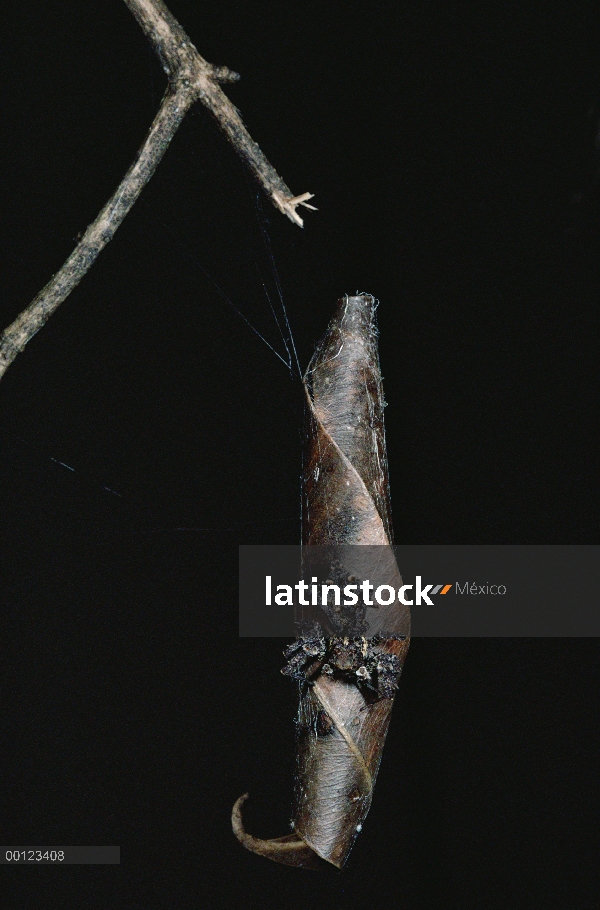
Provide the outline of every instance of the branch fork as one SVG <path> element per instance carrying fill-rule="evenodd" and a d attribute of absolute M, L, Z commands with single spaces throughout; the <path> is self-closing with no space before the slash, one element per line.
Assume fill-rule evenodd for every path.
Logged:
<path fill-rule="evenodd" d="M 0 336 L 0 380 L 16 357 L 79 283 L 119 227 L 153 174 L 190 107 L 198 101 L 205 105 L 276 207 L 292 221 L 302 228 L 303 222 L 297 211 L 299 205 L 314 211 L 308 200 L 314 197 L 308 192 L 295 197 L 248 133 L 239 112 L 223 92 L 219 85 L 238 81 L 239 75 L 224 66 L 213 66 L 201 56 L 178 21 L 172 15 L 162 0 L 124 0 L 140 25 L 160 60 L 168 79 L 168 86 L 155 119 L 135 161 L 131 166 L 114 194 L 87 230 L 64 264 L 32 302 Z"/>

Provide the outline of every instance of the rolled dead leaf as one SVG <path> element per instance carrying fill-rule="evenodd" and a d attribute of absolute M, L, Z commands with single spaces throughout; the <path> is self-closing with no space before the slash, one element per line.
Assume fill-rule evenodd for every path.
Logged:
<path fill-rule="evenodd" d="M 270 840 L 257 839 L 245 832 L 240 812 L 245 796 L 235 804 L 232 822 L 235 834 L 246 848 L 278 862 L 305 868 L 343 867 L 368 812 L 388 727 L 397 681 L 409 646 L 410 616 L 408 608 L 395 603 L 377 610 L 369 623 L 369 638 L 346 637 L 317 627 L 285 651 L 290 660 L 282 672 L 301 680 L 297 726 L 297 754 L 293 834 Z M 375 314 L 377 302 L 371 295 L 362 294 L 342 298 L 304 377 L 307 431 L 303 475 L 303 545 L 331 545 L 343 548 L 356 545 L 381 548 L 385 579 L 396 589 L 402 584 L 392 551 L 392 531 L 383 414 L 385 406 L 379 362 Z"/>

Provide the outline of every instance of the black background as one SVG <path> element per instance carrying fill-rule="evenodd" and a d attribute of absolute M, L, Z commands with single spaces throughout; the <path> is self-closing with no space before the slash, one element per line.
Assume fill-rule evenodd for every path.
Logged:
<path fill-rule="evenodd" d="M 81 285 L 11 367 L 2 383 L 2 777 L 0 826 L 2 844 L 121 844 L 121 866 L 2 870 L 7 880 L 28 889 L 26 906 L 41 906 L 45 888 L 81 907 L 251 907 L 392 906 L 445 908 L 593 907 L 596 808 L 598 650 L 594 640 L 415 640 L 411 647 L 370 815 L 343 875 L 320 876 L 277 866 L 243 851 L 230 832 L 229 811 L 237 795 L 249 789 L 248 829 L 272 837 L 287 831 L 292 791 L 295 692 L 279 674 L 281 641 L 237 638 L 237 544 L 299 540 L 300 385 L 215 290 L 215 282 L 271 344 L 282 350 L 257 269 L 274 295 L 274 278 L 258 219 L 267 230 L 303 368 L 340 295 L 362 289 L 378 296 L 396 542 L 410 543 L 596 543 L 596 325 L 599 267 L 597 122 L 600 118 L 600 39 L 592 3 L 213 3 L 173 0 L 170 7 L 206 59 L 241 72 L 242 82 L 227 89 L 249 129 L 295 194 L 311 190 L 318 206 L 301 231 L 269 207 L 207 114 L 198 107 L 186 120 L 138 204 Z M 3 4 L 2 324 L 8 324 L 57 269 L 120 180 L 146 133 L 164 90 L 164 75 L 124 3 L 14 2 Z"/>

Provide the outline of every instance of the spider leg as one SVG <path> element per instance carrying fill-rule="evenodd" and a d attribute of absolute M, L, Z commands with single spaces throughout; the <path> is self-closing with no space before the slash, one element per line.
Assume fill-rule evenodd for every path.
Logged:
<path fill-rule="evenodd" d="M 283 652 L 283 655 L 286 659 L 292 657 L 302 646 L 302 640 L 296 640 L 286 647 Z"/>

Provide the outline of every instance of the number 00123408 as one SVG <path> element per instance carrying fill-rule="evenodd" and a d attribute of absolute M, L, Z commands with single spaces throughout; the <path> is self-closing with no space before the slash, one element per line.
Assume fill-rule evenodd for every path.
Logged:
<path fill-rule="evenodd" d="M 5 854 L 5 858 L 7 862 L 63 862 L 65 858 L 64 850 L 7 850 Z"/>

